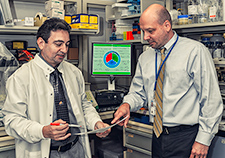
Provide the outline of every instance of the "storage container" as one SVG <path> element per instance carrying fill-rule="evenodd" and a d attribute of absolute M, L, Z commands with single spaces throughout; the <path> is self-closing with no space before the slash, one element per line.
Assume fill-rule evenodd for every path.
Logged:
<path fill-rule="evenodd" d="M 188 15 L 179 15 L 178 18 L 178 25 L 183 25 L 188 24 Z"/>

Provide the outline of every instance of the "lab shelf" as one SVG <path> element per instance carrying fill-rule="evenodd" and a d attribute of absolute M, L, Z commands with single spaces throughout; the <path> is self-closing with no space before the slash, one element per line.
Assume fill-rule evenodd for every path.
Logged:
<path fill-rule="evenodd" d="M 125 20 L 128 19 L 133 19 L 138 18 L 142 15 L 140 14 L 132 14 L 134 15 L 122 16 L 118 19 Z M 117 20 L 117 17 L 116 19 L 114 15 L 113 14 L 110 18 L 109 16 L 107 20 L 109 21 L 113 20 Z"/>
<path fill-rule="evenodd" d="M 106 12 L 105 10 L 106 14 L 106 21 L 109 22 L 112 20 L 118 20 L 116 19 L 127 20 L 134 20 L 138 19 L 143 11 L 150 5 L 154 3 L 158 3 L 159 4 L 164 5 L 164 1 L 162 0 L 140 0 L 140 13 L 126 16 L 121 16 L 117 18 L 115 18 L 115 14 L 112 8 L 112 6 L 106 6 Z M 106 31 L 108 32 L 106 36 L 107 42 L 117 43 L 121 42 L 120 43 L 124 42 L 122 43 L 138 43 L 147 44 L 147 42 L 143 40 L 143 32 L 141 32 L 141 39 L 137 40 L 131 40 L 115 41 L 110 41 L 108 40 L 111 35 L 112 30 L 110 30 L 111 28 L 110 29 Z"/>
<path fill-rule="evenodd" d="M 15 145 L 11 145 L 9 146 L 1 147 L 0 150 L 0 152 L 11 150 L 14 150 L 15 149 Z M 0 153 L 0 155 L 1 155 L 1 154 Z"/>
<path fill-rule="evenodd" d="M 15 158 L 16 157 L 15 154 L 15 145 L 10 145 L 8 146 L 0 147 L 0 157 L 3 158 Z"/>
<path fill-rule="evenodd" d="M 223 59 L 224 60 L 214 59 L 213 60 L 216 67 L 225 67 L 225 60 Z"/>
<path fill-rule="evenodd" d="M 36 26 L 32 27 L 21 26 L 11 25 L 0 25 L 0 35 L 36 35 L 37 31 L 39 27 Z M 100 31 L 100 25 L 99 25 L 98 29 L 71 29 L 71 35 L 97 35 Z M 76 3 L 77 7 L 77 12 L 78 14 L 82 12 L 81 9 L 81 0 L 65 0 L 64 3 L 65 5 L 71 3 Z M 25 2 L 36 3 L 45 3 L 46 0 L 9 0 L 10 4 L 12 5 L 14 1 L 22 2 L 27 3 Z M 98 23 L 100 24 L 100 19 L 98 15 Z M 12 11 L 10 12 L 14 12 L 16 11 Z M 12 9 L 14 7 L 13 5 Z"/>
<path fill-rule="evenodd" d="M 15 143 L 15 141 L 13 137 L 9 136 L 3 136 L 5 137 L 0 137 L 0 147 L 9 146 L 10 145 L 14 145 Z"/>
<path fill-rule="evenodd" d="M 154 128 L 150 125 L 145 124 L 137 122 L 130 120 L 129 121 L 127 127 L 131 129 L 137 130 L 140 131 L 147 133 L 152 134 L 152 129 Z"/>
<path fill-rule="evenodd" d="M 3 35 L 7 35 L 5 34 L 10 35 L 8 34 L 15 35 L 36 35 L 37 31 L 39 27 L 35 26 L 34 27 L 18 26 L 12 26 L 0 25 L 0 34 Z M 71 29 L 71 33 L 69 34 L 73 35 L 77 34 L 82 35 L 94 35 L 98 34 L 98 30 L 92 30 L 76 29 Z"/>
<path fill-rule="evenodd" d="M 140 43 L 142 41 L 140 40 L 119 40 L 117 41 L 108 41 L 106 42 L 115 43 Z"/>
<path fill-rule="evenodd" d="M 173 28 L 178 34 L 199 34 L 199 35 L 207 33 L 224 33 L 225 31 L 225 21 L 220 21 L 218 22 L 199 23 L 197 24 L 179 25 L 174 25 Z"/>

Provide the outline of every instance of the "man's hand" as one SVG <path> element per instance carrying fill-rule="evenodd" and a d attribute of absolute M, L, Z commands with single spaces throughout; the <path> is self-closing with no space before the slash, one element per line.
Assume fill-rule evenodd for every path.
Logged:
<path fill-rule="evenodd" d="M 98 121 L 95 125 L 94 129 L 96 130 L 102 128 L 108 127 L 109 125 L 100 121 Z M 102 133 L 97 133 L 96 136 L 101 137 L 99 138 L 105 137 L 111 132 L 111 128 Z"/>
<path fill-rule="evenodd" d="M 197 142 L 195 142 L 192 147 L 192 149 L 191 153 L 190 158 L 206 158 L 208 151 L 209 147 L 205 145 L 201 144 Z"/>
<path fill-rule="evenodd" d="M 50 138 L 57 141 L 62 140 L 64 140 L 70 136 L 71 136 L 71 133 L 68 133 L 67 135 L 67 131 L 69 128 L 68 124 L 64 121 L 60 119 L 61 120 L 58 120 L 52 123 L 59 123 L 64 125 L 54 126 L 56 125 L 50 125 L 44 126 L 42 130 L 43 134 L 44 137 L 46 138 Z"/>
<path fill-rule="evenodd" d="M 111 124 L 113 124 L 119 121 L 121 117 L 126 117 L 128 115 L 127 119 L 124 121 L 118 124 L 118 125 L 123 126 L 123 124 L 126 129 L 127 125 L 127 124 L 129 120 L 130 116 L 130 105 L 127 103 L 125 103 L 121 105 L 114 114 L 114 118 L 111 122 Z"/>

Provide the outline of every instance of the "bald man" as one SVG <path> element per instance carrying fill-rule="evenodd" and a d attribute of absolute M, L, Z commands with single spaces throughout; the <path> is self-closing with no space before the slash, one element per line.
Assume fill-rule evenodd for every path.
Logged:
<path fill-rule="evenodd" d="M 142 53 L 138 60 L 135 76 L 133 78 L 128 95 L 125 96 L 122 104 L 115 113 L 112 123 L 117 122 L 121 116 L 129 116 L 125 121 L 119 124 L 126 127 L 130 116 L 130 111 L 135 111 L 144 106 L 148 106 L 149 110 L 150 121 L 158 129 L 163 129 L 157 133 L 154 128 L 152 147 L 152 158 L 206 158 L 211 141 L 217 132 L 223 109 L 223 105 L 214 64 L 207 48 L 199 42 L 183 37 L 178 36 L 172 29 L 171 17 L 166 8 L 158 4 L 153 4 L 144 11 L 140 18 L 140 26 L 144 34 L 144 40 L 148 41 L 151 48 Z M 165 67 L 163 81 L 161 103 L 162 101 L 162 127 L 155 125 L 154 119 L 158 110 L 155 99 L 156 93 L 156 87 L 158 82 L 156 78 L 160 71 L 161 53 L 161 49 L 165 49 L 164 53 L 165 59 L 162 59 Z"/>

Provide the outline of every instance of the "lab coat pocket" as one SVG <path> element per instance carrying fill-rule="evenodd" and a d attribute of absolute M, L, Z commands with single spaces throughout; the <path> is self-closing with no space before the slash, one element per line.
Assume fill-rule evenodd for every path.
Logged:
<path fill-rule="evenodd" d="M 41 156 L 41 151 L 38 151 L 30 152 L 27 150 L 25 150 L 25 158 L 40 158 Z"/>

